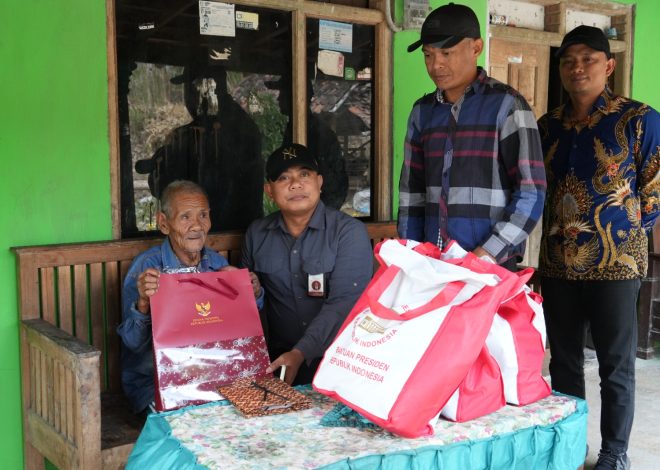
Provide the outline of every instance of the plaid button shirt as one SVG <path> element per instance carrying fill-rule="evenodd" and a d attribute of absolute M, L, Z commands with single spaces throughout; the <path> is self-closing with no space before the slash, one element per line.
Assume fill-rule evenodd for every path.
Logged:
<path fill-rule="evenodd" d="M 535 117 L 526 101 L 512 88 L 487 76 L 483 69 L 478 68 L 478 77 L 455 104 L 444 102 L 441 89 L 416 101 L 409 118 L 399 189 L 400 193 L 398 227 L 399 237 L 441 244 L 449 239 L 456 240 L 465 250 L 472 250 L 480 246 L 500 262 L 524 253 L 526 239 L 542 215 L 546 183 L 540 140 Z"/>

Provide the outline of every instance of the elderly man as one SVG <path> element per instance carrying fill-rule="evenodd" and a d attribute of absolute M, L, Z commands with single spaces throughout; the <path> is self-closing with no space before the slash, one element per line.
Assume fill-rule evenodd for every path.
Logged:
<path fill-rule="evenodd" d="M 648 246 L 647 232 L 651 230 L 658 215 L 660 196 L 660 115 L 650 106 L 613 94 L 606 85 L 616 65 L 607 39 L 599 28 L 579 26 L 565 36 L 557 52 L 561 81 L 570 98 L 567 103 L 543 116 L 539 121 L 548 179 L 548 196 L 545 208 L 539 268 L 551 355 L 550 368 L 553 390 L 585 398 L 584 363 L 585 325 L 589 324 L 598 360 L 601 383 L 601 449 L 596 469 L 628 469 L 630 463 L 626 453 L 634 415 L 635 360 L 637 337 L 637 300 L 641 277 L 646 274 Z"/>
<path fill-rule="evenodd" d="M 472 251 L 478 256 L 488 258 L 510 269 L 514 269 L 524 253 L 526 239 L 541 217 L 545 190 L 545 177 L 539 137 L 534 115 L 523 97 L 510 87 L 487 76 L 485 71 L 475 64 L 485 45 L 480 37 L 480 27 L 474 11 L 465 6 L 451 3 L 433 10 L 423 23 L 420 39 L 407 48 L 411 52 L 422 46 L 427 71 L 437 88 L 416 102 L 409 117 L 400 182 L 398 229 L 399 237 L 435 243 L 441 246 L 450 239 L 456 240 L 464 249 Z"/>
<path fill-rule="evenodd" d="M 135 258 L 126 276 L 123 287 L 123 298 L 122 321 L 117 330 L 123 342 L 121 362 L 123 388 L 136 413 L 144 412 L 154 399 L 154 374 L 151 319 L 150 314 L 150 297 L 158 291 L 160 273 L 203 272 L 232 269 L 225 258 L 205 245 L 208 232 L 211 226 L 209 203 L 205 191 L 198 185 L 190 181 L 178 180 L 169 184 L 164 190 L 161 197 L 161 210 L 157 215 L 160 231 L 167 236 L 163 243 L 142 253 Z M 262 291 L 257 278 L 251 274 L 255 296 L 259 296 Z"/>
<path fill-rule="evenodd" d="M 323 178 L 319 173 L 318 163 L 305 146 L 288 143 L 271 154 L 266 165 L 267 181 L 264 186 L 265 192 L 276 204 L 280 210 L 251 224 L 247 231 L 241 264 L 258 274 L 265 291 L 264 315 L 268 323 L 268 345 L 272 361 L 270 372 L 286 365 L 285 381 L 290 384 L 310 383 L 322 356 L 355 302 L 370 280 L 373 266 L 371 245 L 363 223 L 325 205 L 320 200 Z"/>

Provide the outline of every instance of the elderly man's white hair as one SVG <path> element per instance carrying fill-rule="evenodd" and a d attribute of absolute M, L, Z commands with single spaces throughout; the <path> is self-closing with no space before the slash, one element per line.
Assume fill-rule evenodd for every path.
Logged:
<path fill-rule="evenodd" d="M 168 218 L 171 217 L 171 202 L 176 193 L 201 194 L 208 200 L 208 196 L 205 190 L 201 186 L 194 182 L 187 180 L 175 180 L 167 185 L 163 191 L 160 198 L 161 210 Z"/>

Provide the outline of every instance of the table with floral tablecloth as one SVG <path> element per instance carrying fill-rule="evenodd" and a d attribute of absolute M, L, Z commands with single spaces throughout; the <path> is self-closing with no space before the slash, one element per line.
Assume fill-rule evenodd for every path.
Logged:
<path fill-rule="evenodd" d="M 381 429 L 346 427 L 325 427 L 320 424 L 320 419 L 336 405 L 334 401 L 305 387 L 302 391 L 312 398 L 314 406 L 309 410 L 273 416 L 246 419 L 225 401 L 169 412 L 150 415 L 125 468 L 143 470 L 151 468 L 166 469 L 206 468 L 213 469 L 308 469 L 321 468 L 329 470 L 348 469 L 502 469 L 557 469 L 576 470 L 584 461 L 586 444 L 587 408 L 583 400 L 556 394 L 524 407 L 506 406 L 497 412 L 467 423 L 454 423 L 440 419 L 432 436 L 414 439 L 399 438 Z"/>

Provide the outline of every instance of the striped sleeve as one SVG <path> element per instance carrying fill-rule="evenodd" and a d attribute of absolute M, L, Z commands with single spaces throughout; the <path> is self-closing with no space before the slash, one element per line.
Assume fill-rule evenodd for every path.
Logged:
<path fill-rule="evenodd" d="M 417 102 L 413 108 L 408 120 L 404 149 L 404 160 L 400 176 L 399 189 L 398 233 L 401 238 L 424 241 L 424 230 L 426 195 L 424 150 L 421 138 L 420 125 L 421 108 L 424 104 Z"/>
<path fill-rule="evenodd" d="M 511 105 L 499 129 L 499 156 L 512 183 L 511 199 L 505 209 L 503 219 L 496 223 L 490 236 L 482 246 L 489 253 L 498 260 L 512 248 L 524 242 L 542 216 L 546 186 L 545 172 L 539 132 L 534 114 L 522 96 L 516 94 L 511 101 Z"/>

